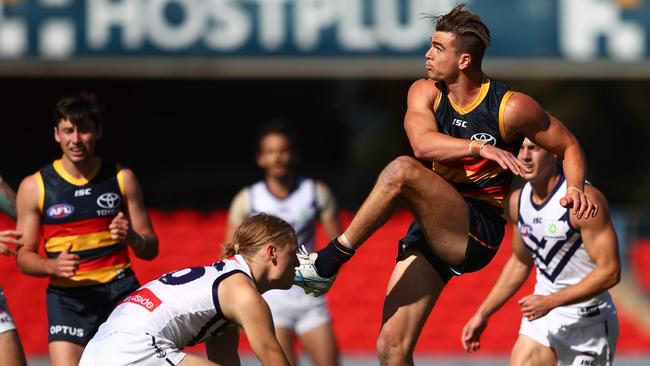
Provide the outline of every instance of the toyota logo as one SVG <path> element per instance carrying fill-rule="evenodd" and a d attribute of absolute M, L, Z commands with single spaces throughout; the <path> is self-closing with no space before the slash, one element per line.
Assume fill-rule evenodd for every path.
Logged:
<path fill-rule="evenodd" d="M 121 202 L 121 197 L 117 194 L 112 192 L 108 192 L 101 195 L 97 198 L 97 204 L 101 207 L 105 209 L 111 209 L 115 208 L 119 206 Z"/>
<path fill-rule="evenodd" d="M 487 133 L 478 133 L 471 136 L 471 140 L 473 140 L 484 141 L 494 146 L 496 145 L 496 138 L 491 135 Z"/>

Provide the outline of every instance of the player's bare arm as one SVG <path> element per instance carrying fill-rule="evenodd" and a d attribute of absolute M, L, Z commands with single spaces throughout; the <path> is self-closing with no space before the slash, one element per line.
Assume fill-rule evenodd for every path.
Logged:
<path fill-rule="evenodd" d="M 239 225 L 245 220 L 249 213 L 251 204 L 249 195 L 247 189 L 244 188 L 239 191 L 233 199 L 229 208 L 226 229 L 223 241 L 228 242 L 232 240 L 235 232 Z"/>
<path fill-rule="evenodd" d="M 508 204 L 508 215 L 510 222 L 514 223 L 512 243 L 512 255 L 506 263 L 492 289 L 475 313 L 462 330 L 461 339 L 464 349 L 468 352 L 474 352 L 480 349 L 480 337 L 487 326 L 489 318 L 503 306 L 516 292 L 523 284 L 527 278 L 533 266 L 533 260 L 530 252 L 526 249 L 516 226 L 518 204 L 521 190 L 517 190 L 511 194 Z"/>
<path fill-rule="evenodd" d="M 26 274 L 34 276 L 52 276 L 68 278 L 73 276 L 79 266 L 79 259 L 78 255 L 70 253 L 72 244 L 69 244 L 66 249 L 53 259 L 46 258 L 38 254 L 38 249 L 40 242 L 40 231 L 41 225 L 39 201 L 42 194 L 38 184 L 38 179 L 35 175 L 31 175 L 23 180 L 19 188 L 17 196 L 17 211 L 18 215 L 17 226 L 17 230 L 22 233 L 21 241 L 22 245 L 17 252 L 17 263 L 20 271 Z"/>
<path fill-rule="evenodd" d="M 471 155 L 478 152 L 479 155 L 487 159 L 493 160 L 500 164 L 502 168 L 510 170 L 516 175 L 522 176 L 526 168 L 512 153 L 493 146 L 485 145 L 477 151 L 472 151 L 471 141 L 449 136 L 438 131 L 435 116 L 433 111 L 436 98 L 439 92 L 434 81 L 421 79 L 412 84 L 407 96 L 407 110 L 404 121 L 404 127 L 416 158 L 432 161 L 444 162 Z"/>
<path fill-rule="evenodd" d="M 543 110 L 541 106 L 532 98 L 522 93 L 514 93 L 508 101 L 505 109 L 504 126 L 507 140 L 522 135 L 528 138 L 537 145 L 553 153 L 563 161 L 563 169 L 569 189 L 561 204 L 565 207 L 570 207 L 573 214 L 580 218 L 584 216 L 589 217 L 597 216 L 598 206 L 584 192 L 585 172 L 586 162 L 581 146 L 573 134 L 557 119 Z M 491 150 L 488 146 L 486 153 Z"/>
<path fill-rule="evenodd" d="M 597 267 L 579 282 L 547 296 L 535 295 L 526 296 L 519 301 L 524 315 L 533 320 L 543 316 L 555 307 L 577 303 L 594 297 L 618 283 L 620 279 L 620 262 L 618 254 L 618 241 L 610 219 L 608 206 L 604 195 L 594 187 L 586 185 L 586 193 L 591 198 L 601 207 L 601 214 L 593 218 L 582 217 L 584 218 L 571 217 L 571 223 L 581 234 L 584 247 Z"/>
<path fill-rule="evenodd" d="M 225 317 L 240 325 L 245 331 L 254 353 L 263 365 L 279 365 L 288 366 L 289 364 L 275 335 L 275 331 L 270 311 L 266 303 L 259 293 L 252 281 L 246 276 L 242 274 L 235 274 L 222 281 L 218 290 L 219 302 Z"/>
<path fill-rule="evenodd" d="M 109 227 L 113 239 L 124 240 L 129 244 L 138 258 L 149 260 L 154 259 L 158 253 L 158 239 L 155 233 L 144 203 L 142 191 L 139 183 L 135 175 L 130 169 L 122 168 L 119 173 L 122 177 L 125 193 L 125 211 L 120 213 L 114 218 Z"/>
<path fill-rule="evenodd" d="M 10 217 L 15 220 L 16 218 L 16 194 L 13 190 L 5 181 L 1 175 L 0 178 L 0 210 Z"/>
<path fill-rule="evenodd" d="M 320 212 L 320 222 L 325 232 L 329 238 L 334 238 L 341 234 L 342 231 L 340 222 L 338 218 L 338 214 L 336 202 L 332 193 L 328 186 L 322 182 L 318 181 L 317 184 L 317 199 L 323 202 L 319 202 Z"/>

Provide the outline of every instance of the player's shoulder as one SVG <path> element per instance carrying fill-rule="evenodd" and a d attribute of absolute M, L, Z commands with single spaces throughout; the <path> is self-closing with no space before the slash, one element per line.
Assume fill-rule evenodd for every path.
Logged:
<path fill-rule="evenodd" d="M 409 92 L 430 93 L 435 93 L 439 92 L 442 88 L 442 83 L 431 79 L 418 79 L 412 83 L 410 87 Z"/>
<path fill-rule="evenodd" d="M 514 222 L 518 215 L 519 205 L 519 201 L 521 196 L 522 188 L 518 188 L 510 192 L 506 200 L 508 202 L 505 206 L 506 210 L 506 214 L 509 219 Z"/>

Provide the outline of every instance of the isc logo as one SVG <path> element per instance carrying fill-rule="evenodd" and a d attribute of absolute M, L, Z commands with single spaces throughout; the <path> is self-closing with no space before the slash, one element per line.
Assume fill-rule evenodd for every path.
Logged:
<path fill-rule="evenodd" d="M 57 219 L 64 218 L 70 216 L 74 211 L 74 207 L 70 205 L 66 204 L 58 204 L 48 208 L 46 212 L 49 217 Z"/>
<path fill-rule="evenodd" d="M 467 121 L 456 118 L 454 118 L 452 124 L 459 127 L 466 128 L 467 126 Z"/>

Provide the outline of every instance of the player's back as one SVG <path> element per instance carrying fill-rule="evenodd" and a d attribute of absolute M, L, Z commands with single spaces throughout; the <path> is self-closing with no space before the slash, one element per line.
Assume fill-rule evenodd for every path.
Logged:
<path fill-rule="evenodd" d="M 234 274 L 241 273 L 251 277 L 250 270 L 242 256 L 237 255 L 209 266 L 187 268 L 168 273 L 144 285 L 127 297 L 118 305 L 104 324 L 99 329 L 96 338 L 115 331 L 131 333 L 146 333 L 167 339 L 172 342 L 179 348 L 200 343 L 213 336 L 220 333 L 233 323 L 224 318 L 219 304 L 218 287 L 223 280 Z"/>

